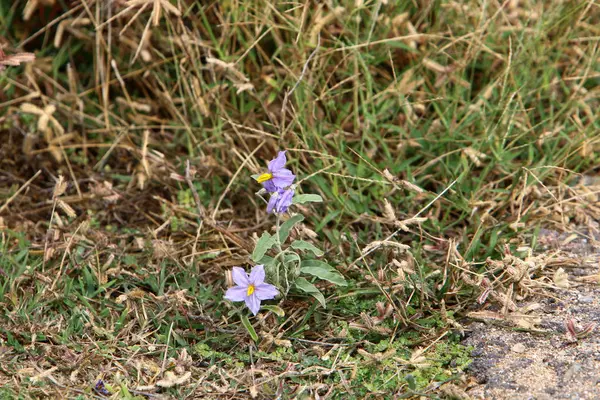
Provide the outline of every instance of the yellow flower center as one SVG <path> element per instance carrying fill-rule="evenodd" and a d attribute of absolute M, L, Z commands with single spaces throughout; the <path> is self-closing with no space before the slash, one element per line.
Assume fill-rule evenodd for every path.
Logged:
<path fill-rule="evenodd" d="M 255 286 L 252 284 L 250 284 L 247 289 L 247 296 L 249 296 L 253 294 L 255 290 Z"/>
<path fill-rule="evenodd" d="M 273 175 L 270 173 L 265 173 L 261 175 L 257 178 L 257 182 L 259 183 L 262 183 L 269 180 L 273 178 Z"/>

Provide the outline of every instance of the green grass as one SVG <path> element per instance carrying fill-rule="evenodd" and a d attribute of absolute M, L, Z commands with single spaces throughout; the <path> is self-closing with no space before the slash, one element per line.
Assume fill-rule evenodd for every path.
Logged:
<path fill-rule="evenodd" d="M 35 63 L 0 72 L 0 177 L 0 205 L 11 202 L 0 214 L 2 228 L 0 262 L 0 394 L 6 397 L 91 396 L 98 378 L 125 399 L 147 392 L 194 397 L 310 398 L 316 392 L 338 398 L 441 396 L 441 383 L 460 381 L 470 352 L 459 343 L 457 326 L 476 304 L 481 277 L 490 278 L 497 293 L 505 293 L 505 273 L 489 269 L 485 259 L 501 259 L 505 247 L 534 246 L 541 226 L 559 230 L 586 225 L 594 216 L 580 193 L 569 187 L 582 175 L 592 175 L 598 162 L 598 15 L 588 1 L 543 2 L 499 8 L 497 3 L 462 2 L 333 2 L 329 5 L 253 1 L 175 2 L 182 16 L 163 12 L 156 27 L 151 21 L 151 5 L 137 16 L 132 12 L 104 23 L 126 8 L 116 1 L 112 10 L 87 2 L 67 3 L 59 0 L 23 20 L 24 1 L 0 2 L 0 38 L 7 54 L 22 51 L 36 52 Z M 226 272 L 234 265 L 248 265 L 250 256 L 243 246 L 275 223 L 254 193 L 260 188 L 249 176 L 260 171 L 279 149 L 287 149 L 291 167 L 301 180 L 301 192 L 321 194 L 325 203 L 303 207 L 306 226 L 318 234 L 294 233 L 325 250 L 325 259 L 347 277 L 348 288 L 320 285 L 328 300 L 324 310 L 311 298 L 294 294 L 280 301 L 283 318 L 268 310 L 250 320 L 260 339 L 255 344 L 238 318 L 237 307 L 223 300 Z M 70 136 L 59 140 L 57 131 L 39 132 L 38 116 L 20 110 L 22 103 L 57 107 L 53 116 Z M 200 224 L 191 190 L 171 174 L 184 175 L 188 158 L 196 171 L 194 184 L 207 215 L 215 215 L 215 223 Z M 61 16 L 70 9 L 72 18 L 93 18 L 91 23 L 67 28 L 57 49 L 53 44 Z M 386 244 L 364 257 L 364 248 L 397 232 L 389 240 L 410 246 L 406 253 Z M 169 388 L 155 386 L 168 370 L 191 379 Z M 51 193 L 60 174 L 70 185 L 55 199 Z M 415 216 L 427 218 L 402 230 L 398 222 Z M 18 196 L 11 198 L 39 169 L 43 172 Z M 71 205 L 76 216 L 69 216 L 57 199 Z M 421 360 L 411 359 L 419 348 L 426 349 Z M 135 56 L 147 25 L 148 39 Z M 388 215 L 384 200 L 388 200 L 397 218 Z M 193 361 L 178 359 L 184 348 Z M 379 316 L 378 303 L 392 311 Z M 32 378 L 55 367 L 47 377 Z"/>

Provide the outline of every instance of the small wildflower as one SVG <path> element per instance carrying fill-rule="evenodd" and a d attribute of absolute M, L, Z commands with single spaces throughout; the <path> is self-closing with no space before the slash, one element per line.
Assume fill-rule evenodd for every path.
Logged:
<path fill-rule="evenodd" d="M 243 268 L 238 267 L 234 267 L 232 273 L 232 278 L 237 285 L 228 289 L 225 295 L 226 299 L 236 302 L 244 301 L 254 316 L 259 312 L 261 301 L 273 299 L 278 293 L 277 288 L 273 285 L 264 282 L 265 278 L 264 265 L 257 265 L 253 267 L 249 276 L 246 273 Z"/>
<path fill-rule="evenodd" d="M 97 393 L 104 396 L 108 396 L 111 394 L 106 388 L 104 383 L 102 379 L 98 380 L 94 388 L 94 389 L 96 392 Z"/>
<path fill-rule="evenodd" d="M 293 197 L 295 192 L 295 188 L 293 186 L 285 190 L 280 189 L 276 192 L 272 194 L 267 206 L 267 212 L 270 213 L 274 211 L 279 214 L 285 213 L 288 209 L 292 202 Z"/>
<path fill-rule="evenodd" d="M 286 151 L 280 151 L 277 157 L 269 162 L 268 167 L 268 172 L 261 175 L 256 178 L 257 182 L 261 183 L 266 190 L 271 193 L 277 192 L 278 189 L 283 189 L 291 185 L 295 179 L 295 175 L 288 169 L 284 168 L 287 161 L 285 156 Z"/>

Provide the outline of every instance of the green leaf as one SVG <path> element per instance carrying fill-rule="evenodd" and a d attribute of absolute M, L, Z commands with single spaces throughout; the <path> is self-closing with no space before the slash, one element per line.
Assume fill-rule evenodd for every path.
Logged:
<path fill-rule="evenodd" d="M 292 200 L 293 204 L 315 203 L 319 203 L 323 202 L 323 198 L 319 195 L 315 194 L 301 194 L 294 196 Z"/>
<path fill-rule="evenodd" d="M 312 244 L 308 242 L 301 240 L 296 240 L 292 242 L 291 247 L 298 250 L 303 250 L 312 252 L 316 256 L 321 256 L 325 253 L 324 252 Z"/>
<path fill-rule="evenodd" d="M 293 262 L 297 262 L 299 264 L 301 263 L 301 259 L 299 255 L 295 253 L 288 250 L 289 251 L 286 251 L 283 257 L 284 263 L 286 265 Z"/>
<path fill-rule="evenodd" d="M 262 259 L 266 252 L 275 245 L 276 241 L 275 237 L 264 231 L 262 235 L 259 239 L 252 254 L 252 261 L 257 262 Z"/>
<path fill-rule="evenodd" d="M 285 243 L 289 236 L 289 233 L 291 229 L 295 224 L 304 220 L 304 216 L 300 214 L 297 214 L 292 217 L 283 223 L 280 227 L 279 232 L 279 236 L 280 242 L 281 244 Z"/>
<path fill-rule="evenodd" d="M 243 314 L 241 316 L 241 320 L 246 329 L 250 335 L 251 337 L 255 342 L 258 341 L 258 336 L 255 330 L 249 320 L 247 315 Z"/>
<path fill-rule="evenodd" d="M 316 277 L 320 279 L 328 281 L 335 284 L 339 286 L 347 286 L 347 283 L 344 277 L 334 268 L 328 264 L 319 260 L 304 260 L 301 264 L 300 272 L 308 274 Z"/>
<path fill-rule="evenodd" d="M 296 279 L 295 284 L 296 288 L 304 292 L 309 294 L 315 298 L 325 309 L 326 305 L 325 299 L 323 295 L 312 283 L 308 282 L 305 278 L 300 277 Z"/>
<path fill-rule="evenodd" d="M 263 305 L 262 308 L 270 311 L 280 317 L 285 317 L 285 312 L 281 307 L 274 305 Z"/>
<path fill-rule="evenodd" d="M 275 258 L 268 256 L 264 255 L 260 260 L 256 261 L 257 265 L 262 265 L 266 267 L 274 265 L 275 261 Z"/>

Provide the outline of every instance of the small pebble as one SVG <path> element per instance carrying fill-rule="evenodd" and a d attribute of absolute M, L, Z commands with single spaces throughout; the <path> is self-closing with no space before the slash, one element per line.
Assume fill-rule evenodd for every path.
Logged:
<path fill-rule="evenodd" d="M 563 380 L 565 381 L 569 381 L 582 369 L 581 365 L 577 363 L 573 363 L 569 368 L 564 375 Z"/>
<path fill-rule="evenodd" d="M 512 346 L 511 350 L 516 353 L 523 353 L 527 350 L 526 349 L 525 345 L 521 343 L 518 343 L 513 346 Z"/>
<path fill-rule="evenodd" d="M 580 303 L 589 304 L 594 302 L 594 297 L 592 296 L 580 296 L 578 300 L 579 300 Z"/>

